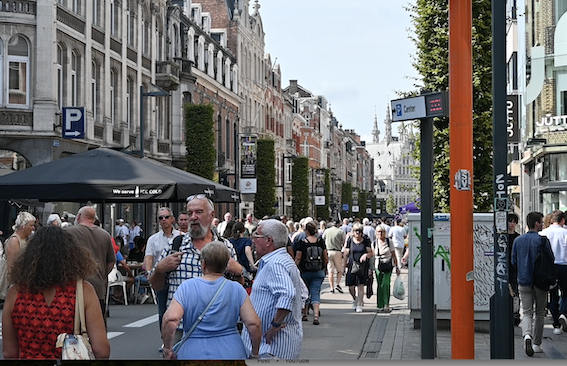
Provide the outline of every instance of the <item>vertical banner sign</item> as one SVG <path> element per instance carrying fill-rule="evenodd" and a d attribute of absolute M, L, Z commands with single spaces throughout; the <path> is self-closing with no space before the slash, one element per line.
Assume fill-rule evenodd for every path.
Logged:
<path fill-rule="evenodd" d="M 353 190 L 352 207 L 352 212 L 359 212 L 359 201 L 358 203 L 359 198 L 359 194 L 358 190 Z"/>
<path fill-rule="evenodd" d="M 507 98 L 507 143 L 520 143 L 519 128 L 519 95 L 508 95 Z"/>
<path fill-rule="evenodd" d="M 370 195 L 367 196 L 366 209 L 366 213 L 368 214 L 372 214 L 372 196 Z"/>
<path fill-rule="evenodd" d="M 240 189 L 242 194 L 255 194 L 257 191 L 256 171 L 257 153 L 257 136 L 242 136 L 241 139 L 240 153 L 241 163 L 241 170 Z"/>
<path fill-rule="evenodd" d="M 321 169 L 317 169 L 316 171 L 315 182 L 315 205 L 318 206 L 324 206 L 325 204 L 325 170 Z"/>

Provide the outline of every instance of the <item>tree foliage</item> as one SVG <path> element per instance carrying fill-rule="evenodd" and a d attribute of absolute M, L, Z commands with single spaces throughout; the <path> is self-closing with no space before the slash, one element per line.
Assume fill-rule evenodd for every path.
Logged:
<path fill-rule="evenodd" d="M 473 0 L 472 8 L 473 12 L 472 46 L 473 74 L 473 167 L 474 207 L 477 212 L 492 211 L 492 119 L 491 26 L 491 0 Z M 409 7 L 415 34 L 410 38 L 414 41 L 417 51 L 412 64 L 421 76 L 421 85 L 415 85 L 417 88 L 430 91 L 438 91 L 449 90 L 448 15 L 448 2 L 444 0 L 416 0 L 416 4 Z M 434 118 L 434 212 L 449 212 L 450 202 L 449 131 L 449 118 Z M 418 147 L 415 151 L 416 159 L 420 158 L 420 151 Z"/>
<path fill-rule="evenodd" d="M 292 173 L 292 215 L 294 220 L 298 221 L 302 218 L 309 216 L 309 172 L 308 157 L 299 157 L 293 160 Z"/>
<path fill-rule="evenodd" d="M 214 123 L 214 110 L 212 105 L 208 104 L 188 104 L 184 105 L 185 119 L 185 135 L 187 171 L 211 180 L 213 179 L 216 166 L 216 157 Z"/>
<path fill-rule="evenodd" d="M 254 206 L 255 216 L 259 218 L 266 216 L 272 216 L 275 212 L 275 205 L 276 201 L 275 188 L 275 157 L 274 140 L 270 139 L 258 139 L 257 144 L 257 192 L 255 196 L 255 202 Z"/>

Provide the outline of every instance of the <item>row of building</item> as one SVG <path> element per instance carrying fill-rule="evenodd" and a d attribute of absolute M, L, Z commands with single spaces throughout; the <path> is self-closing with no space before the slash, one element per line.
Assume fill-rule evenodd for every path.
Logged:
<path fill-rule="evenodd" d="M 340 188 L 343 181 L 383 199 L 395 194 L 396 204 L 402 205 L 415 200 L 411 189 L 418 184 L 410 175 L 412 141 L 410 132 L 402 128 L 399 137 L 392 136 L 390 115 L 387 110 L 385 137 L 381 139 L 375 117 L 372 143 L 366 144 L 355 131 L 344 128 L 334 115 L 326 98 L 310 91 L 292 79 L 287 87 L 282 85 L 281 68 L 266 51 L 259 0 L 239 0 L 94 0 L 87 2 L 71 0 L 17 0 L 0 3 L 0 146 L 2 169 L 18 170 L 44 163 L 100 146 L 141 154 L 180 168 L 185 168 L 185 135 L 183 107 L 186 103 L 209 103 L 214 106 L 218 181 L 239 190 L 254 177 L 243 178 L 241 170 L 242 140 L 269 137 L 275 141 L 277 213 L 291 215 L 291 167 L 294 156 L 306 156 L 313 171 L 323 168 L 331 171 L 330 216 L 340 214 Z M 219 205 L 218 212 L 230 211 L 240 218 L 254 211 L 253 194 L 244 194 L 240 203 Z M 137 205 L 117 204 L 107 217 L 142 221 Z M 68 116 L 81 114 L 84 131 L 74 131 Z M 48 207 L 46 213 L 62 210 Z M 409 182 L 398 182 L 398 174 Z"/>
<path fill-rule="evenodd" d="M 528 212 L 536 210 L 546 214 L 555 209 L 567 210 L 567 0 L 507 0 L 507 46 L 508 78 L 509 174 L 518 180 L 508 187 L 510 195 L 515 209 L 524 219 Z"/>

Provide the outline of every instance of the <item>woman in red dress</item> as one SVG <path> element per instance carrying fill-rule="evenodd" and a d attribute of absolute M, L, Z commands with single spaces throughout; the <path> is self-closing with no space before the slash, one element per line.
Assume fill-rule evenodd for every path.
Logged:
<path fill-rule="evenodd" d="M 76 280 L 90 277 L 95 272 L 96 264 L 91 254 L 85 247 L 78 245 L 68 233 L 56 226 L 44 226 L 35 233 L 15 261 L 8 274 L 12 286 L 8 291 L 2 316 L 2 331 L 3 353 L 5 359 L 60 359 L 62 354 L 61 348 L 56 348 L 56 338 L 61 333 L 74 333 L 74 325 Z M 97 295 L 90 282 L 84 281 L 84 300 L 86 327 L 95 358 L 108 358 L 110 354 L 110 347 Z"/>

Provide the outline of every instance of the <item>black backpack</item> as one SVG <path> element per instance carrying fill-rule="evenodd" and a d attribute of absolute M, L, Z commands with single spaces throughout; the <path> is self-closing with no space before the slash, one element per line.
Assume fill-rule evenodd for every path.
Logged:
<path fill-rule="evenodd" d="M 547 237 L 541 237 L 541 242 L 539 246 L 534 266 L 533 281 L 534 286 L 544 291 L 548 291 L 556 286 L 557 282 L 557 271 L 554 262 L 554 256 L 551 249 L 548 251 L 544 250 L 544 246 L 546 246 L 548 241 Z"/>
<path fill-rule="evenodd" d="M 304 241 L 310 245 L 306 249 L 305 253 L 305 257 L 304 266 L 306 271 L 318 271 L 323 269 L 323 250 L 319 245 L 318 247 L 318 242 L 314 244 L 310 243 L 306 240 Z"/>

